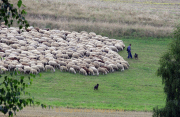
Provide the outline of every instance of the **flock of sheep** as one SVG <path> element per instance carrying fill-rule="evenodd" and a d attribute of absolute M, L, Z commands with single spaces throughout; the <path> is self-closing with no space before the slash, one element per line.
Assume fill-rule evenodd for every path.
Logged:
<path fill-rule="evenodd" d="M 110 39 L 108 37 L 104 37 L 100 35 L 97 35 L 93 32 L 88 33 L 84 31 L 79 33 L 74 31 L 73 32 L 56 30 L 43 29 L 35 28 L 31 26 L 26 31 L 25 29 L 19 30 L 18 28 L 12 27 L 8 28 L 1 23 L 0 30 L 0 58 L 1 56 L 0 65 L 0 73 L 4 73 L 7 71 L 14 70 L 19 71 L 25 73 L 30 73 L 37 74 L 42 71 L 52 70 L 54 73 L 56 69 L 60 69 L 62 71 L 68 71 L 75 74 L 78 73 L 86 75 L 93 75 L 106 74 L 110 72 L 119 71 L 117 70 L 123 71 L 124 69 L 128 69 L 129 65 L 128 62 L 123 59 L 117 52 L 123 50 L 125 46 L 122 40 Z"/>

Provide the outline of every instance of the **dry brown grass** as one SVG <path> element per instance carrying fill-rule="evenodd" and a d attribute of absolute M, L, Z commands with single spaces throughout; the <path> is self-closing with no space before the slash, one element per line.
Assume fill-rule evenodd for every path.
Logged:
<path fill-rule="evenodd" d="M 26 9 L 28 13 L 26 17 L 31 25 L 37 26 L 41 28 L 54 28 L 63 30 L 76 31 L 80 31 L 84 30 L 88 32 L 92 31 L 100 34 L 112 36 L 138 36 L 145 37 L 143 36 L 158 37 L 168 37 L 177 23 L 179 23 L 180 12 L 179 8 L 180 4 L 179 4 L 178 0 L 153 0 L 149 1 L 145 0 L 89 0 L 23 0 L 23 3 L 27 6 Z M 14 3 L 18 0 L 13 0 Z"/>
<path fill-rule="evenodd" d="M 58 117 L 97 117 L 95 116 L 100 117 L 152 117 L 152 112 L 145 112 L 127 111 L 121 111 L 109 110 L 91 109 L 79 109 L 61 108 L 56 108 L 52 109 L 46 108 L 48 109 L 43 109 L 39 107 L 34 107 L 36 108 L 31 107 L 27 107 L 20 111 L 16 113 L 18 114 L 14 117 L 55 117 L 53 116 Z M 1 112 L 0 115 L 2 117 L 8 117 L 7 114 L 5 115 L 4 116 Z"/>

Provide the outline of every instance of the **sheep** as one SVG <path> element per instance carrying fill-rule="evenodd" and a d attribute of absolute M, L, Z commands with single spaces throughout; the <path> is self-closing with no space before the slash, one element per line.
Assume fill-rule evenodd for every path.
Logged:
<path fill-rule="evenodd" d="M 92 69 L 94 73 L 96 73 L 98 76 L 99 74 L 98 70 L 94 67 L 90 67 L 90 69 Z"/>
<path fill-rule="evenodd" d="M 117 49 L 121 51 L 122 49 L 123 51 L 123 46 L 121 44 L 117 43 L 116 42 L 115 46 Z"/>
<path fill-rule="evenodd" d="M 39 71 L 44 71 L 45 69 L 43 64 L 39 64 L 35 65 L 39 68 Z"/>
<path fill-rule="evenodd" d="M 114 70 L 112 66 L 110 65 L 105 65 L 105 66 L 108 70 L 110 72 L 114 72 Z"/>
<path fill-rule="evenodd" d="M 71 58 L 73 54 L 73 52 L 66 52 L 67 55 Z"/>
<path fill-rule="evenodd" d="M 113 70 L 118 70 L 118 69 L 117 65 L 113 64 L 109 64 L 111 67 L 112 65 Z"/>
<path fill-rule="evenodd" d="M 36 65 L 31 65 L 31 68 L 37 70 L 37 72 L 40 72 L 40 70 L 38 66 Z"/>
<path fill-rule="evenodd" d="M 24 66 L 24 73 L 30 73 L 30 72 L 32 68 L 28 66 Z"/>
<path fill-rule="evenodd" d="M 9 70 L 3 66 L 0 66 L 0 73 L 3 74 L 1 73 L 5 73 Z"/>
<path fill-rule="evenodd" d="M 60 66 L 66 66 L 67 64 L 65 62 L 56 60 L 58 64 L 59 62 Z"/>
<path fill-rule="evenodd" d="M 124 71 L 124 66 L 121 64 L 117 63 L 117 67 L 120 69 L 122 70 L 120 71 Z"/>
<path fill-rule="evenodd" d="M 99 67 L 98 70 L 98 72 L 104 74 L 102 75 L 107 74 L 107 69 L 105 68 Z"/>
<path fill-rule="evenodd" d="M 76 74 L 76 70 L 75 72 L 74 68 L 71 67 L 69 70 L 70 73 L 72 73 Z"/>
<path fill-rule="evenodd" d="M 62 54 L 62 57 L 66 59 L 70 59 L 71 58 L 67 55 L 69 54 Z"/>
<path fill-rule="evenodd" d="M 56 68 L 59 68 L 60 70 L 60 65 L 55 61 L 49 61 L 48 64 Z"/>
<path fill-rule="evenodd" d="M 14 70 L 15 67 L 16 69 L 16 65 L 10 64 L 8 66 L 8 71 Z"/>
<path fill-rule="evenodd" d="M 54 72 L 55 72 L 55 71 L 54 67 L 50 65 L 46 65 L 45 68 L 46 72 L 48 69 L 50 70 Z"/>
<path fill-rule="evenodd" d="M 85 71 L 82 67 L 79 72 L 79 73 L 87 76 L 87 74 L 86 69 Z"/>
<path fill-rule="evenodd" d="M 21 68 L 15 68 L 14 71 L 22 73 L 25 71 Z"/>
<path fill-rule="evenodd" d="M 24 66 L 29 66 L 31 65 L 27 62 L 22 62 L 20 63 Z"/>
<path fill-rule="evenodd" d="M 79 71 L 80 70 L 80 66 L 74 65 L 71 66 L 76 70 L 74 71 Z"/>
<path fill-rule="evenodd" d="M 74 64 L 70 63 L 69 62 L 66 66 L 69 70 L 72 66 L 73 67 Z"/>
<path fill-rule="evenodd" d="M 95 75 L 93 69 L 89 68 L 89 71 L 91 75 Z"/>
<path fill-rule="evenodd" d="M 34 74 L 38 74 L 38 71 L 37 70 L 32 68 L 30 71 L 30 73 Z"/>
<path fill-rule="evenodd" d="M 91 59 L 85 59 L 83 60 L 89 64 L 91 63 Z"/>
<path fill-rule="evenodd" d="M 40 29 L 37 27 L 34 28 L 39 32 Z"/>
<path fill-rule="evenodd" d="M 25 67 L 21 64 L 18 64 L 17 63 L 16 68 L 23 68 Z"/>
<path fill-rule="evenodd" d="M 79 56 L 79 53 L 74 53 L 73 52 L 72 57 L 77 58 L 79 58 L 80 54 Z"/>
<path fill-rule="evenodd" d="M 16 49 L 21 45 L 17 44 L 11 44 L 10 46 L 15 49 Z"/>
<path fill-rule="evenodd" d="M 86 71 L 89 76 L 91 72 L 90 71 L 88 68 L 83 66 L 82 68 Z"/>
<path fill-rule="evenodd" d="M 24 40 L 24 37 L 22 36 L 15 36 L 15 38 L 17 38 L 19 40 Z"/>
<path fill-rule="evenodd" d="M 84 69 L 88 75 L 92 75 L 96 74 L 99 75 L 99 70 L 103 69 L 106 72 L 100 72 L 104 74 L 116 70 L 122 69 L 120 70 L 128 69 L 129 65 L 128 62 L 123 59 L 117 52 L 124 49 L 125 46 L 122 40 L 109 39 L 108 37 L 103 37 L 92 32 L 88 34 L 87 32 L 83 31 L 81 33 L 55 30 L 50 30 L 48 31 L 44 29 L 37 29 L 32 27 L 28 27 L 29 30 L 25 31 L 25 27 L 23 33 L 21 29 L 21 34 L 18 35 L 17 28 L 6 28 L 2 29 L 0 37 L 1 38 L 0 42 L 0 55 L 6 59 L 1 65 L 7 69 L 13 70 L 14 68 L 23 69 L 25 73 L 30 73 L 29 67 L 36 70 L 38 72 L 46 70 L 44 66 L 49 65 L 54 68 L 60 68 L 61 70 L 72 69 L 72 68 L 77 72 L 84 71 L 81 69 Z M 67 35 L 65 40 L 64 35 Z"/>
<path fill-rule="evenodd" d="M 92 63 L 96 68 L 99 68 L 100 66 L 98 62 L 96 61 Z"/>
<path fill-rule="evenodd" d="M 68 71 L 67 67 L 65 66 L 60 66 L 61 73 L 63 71 Z"/>
<path fill-rule="evenodd" d="M 121 65 L 123 63 L 127 65 L 129 67 L 130 66 L 128 62 L 126 61 L 121 61 Z"/>
<path fill-rule="evenodd" d="M 51 47 L 51 44 L 48 42 L 44 42 L 41 44 L 47 45 L 45 46 Z"/>
<path fill-rule="evenodd" d="M 122 63 L 122 64 L 124 68 L 124 69 L 128 69 L 128 66 L 124 63 Z"/>

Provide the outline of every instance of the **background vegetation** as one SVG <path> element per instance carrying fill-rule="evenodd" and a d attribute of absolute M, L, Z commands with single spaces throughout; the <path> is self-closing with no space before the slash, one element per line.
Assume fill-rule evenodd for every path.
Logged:
<path fill-rule="evenodd" d="M 92 31 L 102 35 L 111 36 L 117 36 L 122 37 L 126 36 L 141 37 L 158 37 L 156 38 L 165 37 L 170 37 L 175 24 L 179 23 L 180 13 L 178 0 L 161 0 L 163 1 L 157 0 L 126 0 L 23 0 L 23 3 L 27 6 L 26 9 L 27 13 L 26 17 L 30 24 L 30 25 L 37 26 L 41 28 L 49 28 L 54 29 L 54 28 L 62 30 L 75 31 L 79 32 L 84 30 L 88 32 Z M 11 0 L 12 3 L 18 0 Z"/>

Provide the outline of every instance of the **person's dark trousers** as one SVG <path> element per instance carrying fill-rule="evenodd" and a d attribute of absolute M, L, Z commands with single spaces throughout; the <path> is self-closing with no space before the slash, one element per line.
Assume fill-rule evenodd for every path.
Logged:
<path fill-rule="evenodd" d="M 132 59 L 132 55 L 131 52 L 128 52 L 128 58 L 131 57 Z"/>

